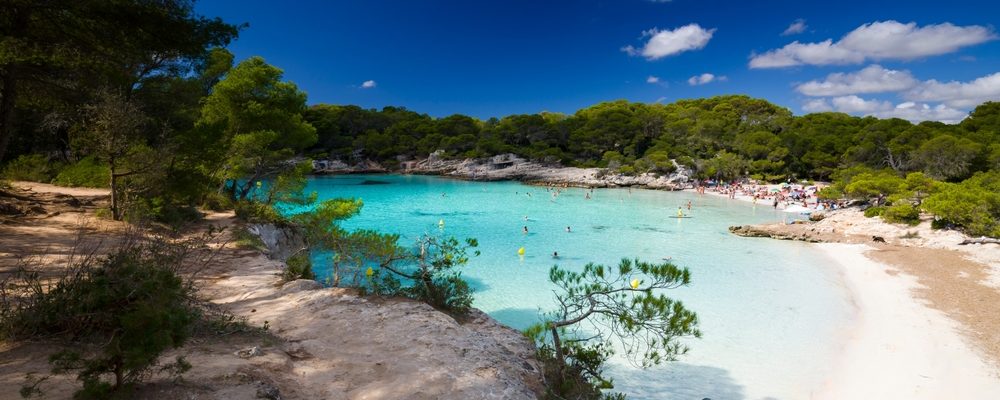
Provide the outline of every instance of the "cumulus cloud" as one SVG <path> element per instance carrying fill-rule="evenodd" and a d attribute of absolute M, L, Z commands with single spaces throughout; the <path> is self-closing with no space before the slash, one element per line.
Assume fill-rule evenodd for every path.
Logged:
<path fill-rule="evenodd" d="M 814 80 L 798 85 L 795 90 L 807 96 L 839 96 L 852 94 L 871 93 L 896 92 L 910 89 L 918 85 L 919 81 L 913 77 L 909 71 L 902 71 L 886 69 L 878 65 L 872 65 L 853 73 L 831 73 L 822 81 Z"/>
<path fill-rule="evenodd" d="M 805 19 L 797 19 L 796 21 L 789 25 L 786 29 L 781 35 L 784 36 L 799 34 L 804 32 L 808 27 L 805 23 Z"/>
<path fill-rule="evenodd" d="M 832 111 L 833 109 L 828 102 L 824 99 L 812 99 L 803 104 L 802 109 L 807 112 L 811 113 L 816 112 L 823 112 Z"/>
<path fill-rule="evenodd" d="M 965 108 L 970 108 L 990 100 L 1000 100 L 1000 71 L 968 82 L 962 82 L 954 81 L 942 83 L 932 79 L 924 82 L 904 93 L 903 97 L 908 100 L 919 101 L 929 101 L 942 102 L 950 107 Z"/>
<path fill-rule="evenodd" d="M 654 84 L 660 82 L 660 78 L 655 76 L 651 76 L 653 75 L 646 77 L 646 82 L 652 84 Z"/>
<path fill-rule="evenodd" d="M 376 87 L 377 83 L 373 80 L 367 80 L 362 83 L 360 87 L 364 89 L 367 89 Z"/>
<path fill-rule="evenodd" d="M 688 79 L 688 84 L 692 86 L 702 85 L 716 81 L 726 81 L 728 77 L 724 76 L 717 76 L 713 74 L 709 73 L 704 73 L 699 75 L 693 76 Z"/>
<path fill-rule="evenodd" d="M 967 112 L 950 107 L 944 104 L 934 106 L 924 103 L 906 102 L 894 105 L 890 102 L 873 99 L 864 99 L 854 95 L 833 97 L 829 102 L 825 99 L 812 99 L 803 104 L 802 109 L 807 112 L 815 112 L 836 111 L 850 114 L 868 116 L 875 116 L 879 118 L 899 118 L 908 120 L 912 122 L 918 122 L 930 120 L 948 123 L 958 123 L 967 116 Z"/>
<path fill-rule="evenodd" d="M 905 24 L 892 20 L 863 24 L 835 42 L 831 39 L 813 43 L 802 43 L 795 41 L 781 48 L 770 50 L 761 54 L 751 54 L 750 68 L 777 68 L 804 65 L 837 65 L 862 63 L 866 60 L 909 60 L 954 52 L 961 48 L 996 39 L 996 35 L 991 28 L 977 25 L 959 26 L 948 23 L 919 27 L 913 22 Z"/>
<path fill-rule="evenodd" d="M 638 49 L 630 45 L 623 47 L 621 50 L 632 56 L 642 56 L 649 60 L 654 60 L 688 51 L 704 48 L 711 39 L 716 29 L 705 29 L 694 23 L 671 30 L 661 30 L 654 28 L 643 32 L 642 38 L 649 38 L 642 48 Z"/>

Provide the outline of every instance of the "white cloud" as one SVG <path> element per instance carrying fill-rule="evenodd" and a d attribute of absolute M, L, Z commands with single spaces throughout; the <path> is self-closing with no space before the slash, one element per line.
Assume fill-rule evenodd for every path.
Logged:
<path fill-rule="evenodd" d="M 816 112 L 823 112 L 832 111 L 833 109 L 828 102 L 824 99 L 812 99 L 803 104 L 802 109 L 807 112 L 811 113 Z"/>
<path fill-rule="evenodd" d="M 799 34 L 804 32 L 808 27 L 805 23 L 805 19 L 797 19 L 796 21 L 789 25 L 786 29 L 781 35 L 784 36 Z"/>
<path fill-rule="evenodd" d="M 839 96 L 853 94 L 891 92 L 896 92 L 910 89 L 918 85 L 919 81 L 912 76 L 909 71 L 888 70 L 878 65 L 871 65 L 854 73 L 833 73 L 828 75 L 825 80 L 821 81 L 814 80 L 798 85 L 795 90 L 807 96 Z"/>
<path fill-rule="evenodd" d="M 960 122 L 969 114 L 965 111 L 959 110 L 940 104 L 933 107 L 925 103 L 919 104 L 912 102 L 904 102 L 887 111 L 883 111 L 875 114 L 874 115 L 880 118 L 899 118 L 908 120 L 912 122 L 918 122 L 930 120 L 953 124 Z"/>
<path fill-rule="evenodd" d="M 891 110 L 893 107 L 892 103 L 888 101 L 866 100 L 854 95 L 834 97 L 831 102 L 835 110 L 846 113 L 855 113 L 867 115 L 871 115 L 880 112 Z"/>
<path fill-rule="evenodd" d="M 724 81 L 728 80 L 726 76 L 717 76 L 713 74 L 709 73 L 705 73 L 690 77 L 687 82 L 690 86 L 702 85 L 716 81 Z"/>
<path fill-rule="evenodd" d="M 701 49 L 707 45 L 716 29 L 705 29 L 696 24 L 690 24 L 671 30 L 659 30 L 655 28 L 643 32 L 642 38 L 648 37 L 650 38 L 640 50 L 630 45 L 624 46 L 621 50 L 633 56 L 641 55 L 648 60 L 654 60 L 688 51 Z"/>
<path fill-rule="evenodd" d="M 775 68 L 804 65 L 858 64 L 868 59 L 877 60 L 889 59 L 898 60 L 909 60 L 954 52 L 961 48 L 996 39 L 996 35 L 991 28 L 977 25 L 959 26 L 948 23 L 919 27 L 913 22 L 905 24 L 891 20 L 866 24 L 853 30 L 836 42 L 831 39 L 815 43 L 800 43 L 796 41 L 778 49 L 774 49 L 761 54 L 751 54 L 750 68 Z"/>
<path fill-rule="evenodd" d="M 968 82 L 962 82 L 954 81 L 942 83 L 932 79 L 924 82 L 903 94 L 906 100 L 942 102 L 950 107 L 970 108 L 990 100 L 1000 100 L 1000 71 Z"/>
<path fill-rule="evenodd" d="M 653 75 L 646 77 L 646 82 L 652 84 L 654 84 L 660 82 L 660 78 L 655 76 L 651 76 Z"/>
<path fill-rule="evenodd" d="M 364 89 L 367 89 L 376 87 L 377 83 L 373 80 L 368 80 L 364 82 L 363 82 L 360 87 Z"/>
<path fill-rule="evenodd" d="M 906 102 L 895 105 L 888 101 L 882 101 L 873 99 L 867 100 L 854 95 L 833 97 L 829 102 L 825 99 L 812 99 L 803 104 L 802 109 L 807 112 L 815 112 L 836 111 L 855 115 L 872 116 L 880 118 L 899 118 L 908 120 L 915 123 L 930 120 L 948 123 L 958 123 L 967 116 L 967 112 L 949 107 L 943 104 L 934 106 L 924 103 Z"/>

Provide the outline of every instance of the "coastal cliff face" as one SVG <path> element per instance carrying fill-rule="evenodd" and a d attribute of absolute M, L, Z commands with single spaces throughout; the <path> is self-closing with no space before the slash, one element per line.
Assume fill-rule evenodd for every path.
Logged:
<path fill-rule="evenodd" d="M 267 258 L 242 252 L 235 259 L 219 258 L 226 269 L 226 278 L 213 281 L 204 291 L 214 302 L 238 315 L 248 316 L 251 323 L 261 325 L 266 322 L 272 331 L 287 343 L 261 349 L 266 356 L 250 359 L 261 364 L 254 371 L 268 375 L 263 381 L 272 382 L 285 398 L 365 399 L 427 398 L 442 399 L 535 399 L 545 390 L 533 343 L 516 330 L 502 325 L 481 311 L 474 310 L 460 321 L 423 303 L 409 300 L 358 296 L 354 290 L 339 288 L 322 288 L 316 281 L 300 280 L 277 286 L 277 274 L 283 266 L 278 257 Z M 294 248 L 298 242 L 279 227 L 258 226 L 253 228 L 269 246 L 276 244 L 272 254 L 287 254 L 295 250 L 283 246 L 289 244 Z"/>
<path fill-rule="evenodd" d="M 591 187 L 619 187 L 634 186 L 655 189 L 675 190 L 686 187 L 692 174 L 690 170 L 676 164 L 677 172 L 664 176 L 647 173 L 634 176 L 614 173 L 604 168 L 584 168 L 553 166 L 530 161 L 513 154 L 503 154 L 487 158 L 467 159 L 443 159 L 438 152 L 422 160 L 402 162 L 397 172 L 409 174 L 439 175 L 463 179 L 487 181 L 516 180 L 534 184 L 546 184 Z M 380 166 L 371 168 L 374 163 L 366 162 L 356 166 L 351 166 L 338 161 L 314 162 L 314 173 L 335 173 L 389 172 Z"/>
<path fill-rule="evenodd" d="M 273 224 L 267 223 L 265 224 L 247 224 L 247 230 L 261 239 L 267 249 L 265 253 L 270 259 L 275 260 L 284 261 L 297 252 L 304 250 L 307 246 L 304 235 L 292 227 L 286 226 L 280 226 Z"/>

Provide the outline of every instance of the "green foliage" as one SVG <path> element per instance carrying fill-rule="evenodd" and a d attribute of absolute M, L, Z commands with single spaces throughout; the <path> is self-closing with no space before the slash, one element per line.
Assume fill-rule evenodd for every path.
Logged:
<path fill-rule="evenodd" d="M 626 358 L 634 364 L 643 368 L 673 360 L 689 351 L 678 339 L 685 336 L 700 337 L 697 316 L 685 308 L 682 303 L 666 297 L 661 291 L 689 285 L 691 273 L 668 262 L 657 264 L 623 259 L 615 269 L 591 263 L 578 273 L 553 266 L 548 277 L 558 288 L 556 295 L 559 308 L 545 315 L 544 322 L 527 329 L 525 333 L 539 344 L 539 356 L 549 368 L 545 372 L 551 383 L 549 388 L 558 397 L 577 396 L 595 399 L 602 389 L 613 388 L 613 381 L 603 376 L 602 366 L 611 355 L 616 344 L 624 349 Z"/>
<path fill-rule="evenodd" d="M 232 230 L 232 239 L 235 246 L 243 248 L 255 249 L 259 251 L 263 251 L 267 249 L 266 246 L 259 236 L 255 235 L 243 226 L 239 226 Z"/>
<path fill-rule="evenodd" d="M 53 181 L 61 166 L 59 162 L 50 160 L 45 156 L 38 154 L 27 154 L 22 155 L 8 163 L 3 169 L 0 175 L 6 179 L 47 183 Z"/>
<path fill-rule="evenodd" d="M 93 157 L 86 157 L 73 164 L 68 165 L 59 172 L 52 183 L 60 186 L 77 187 L 107 188 L 109 185 L 109 181 L 108 177 L 110 172 L 106 165 L 101 164 Z"/>
<path fill-rule="evenodd" d="M 910 225 L 915 225 L 919 224 L 920 213 L 918 209 L 908 202 L 900 202 L 884 209 L 881 215 L 884 220 L 891 223 L 902 223 Z"/>
<path fill-rule="evenodd" d="M 281 274 L 282 281 L 286 282 L 301 279 L 307 279 L 311 280 L 315 279 L 315 275 L 312 270 L 312 264 L 307 252 L 300 252 L 288 258 L 285 262 L 286 265 Z"/>
<path fill-rule="evenodd" d="M 160 242 L 147 244 L 127 242 L 120 249 L 105 258 L 88 258 L 73 266 L 69 272 L 47 289 L 42 288 L 37 272 L 21 269 L 19 279 L 30 289 L 25 298 L 12 302 L 5 290 L 0 330 L 5 338 L 22 338 L 38 336 L 58 335 L 77 340 L 82 344 L 54 354 L 50 359 L 54 373 L 76 373 L 84 388 L 74 396 L 81 399 L 127 398 L 130 389 L 149 375 L 163 351 L 181 346 L 189 335 L 190 326 L 198 314 L 189 306 L 191 286 L 183 281 L 177 272 L 187 250 Z M 181 373 L 190 367 L 182 358 L 162 366 L 160 370 Z M 113 381 L 104 380 L 111 374 Z"/>
<path fill-rule="evenodd" d="M 887 207 L 879 206 L 868 207 L 864 212 L 864 216 L 870 218 L 883 215 Z"/>
<path fill-rule="evenodd" d="M 277 210 L 272 205 L 250 200 L 235 202 L 235 213 L 236 217 L 246 222 L 255 223 L 269 223 L 279 225 L 283 225 L 288 223 L 288 219 L 286 218 Z"/>
<path fill-rule="evenodd" d="M 929 196 L 923 203 L 923 207 L 942 221 L 960 226 L 971 235 L 981 236 L 1000 237 L 1000 172 L 991 171 L 987 173 L 980 173 L 961 183 L 944 185 L 939 191 Z"/>
<path fill-rule="evenodd" d="M 266 63 L 259 57 L 251 57 L 230 70 L 224 79 L 215 84 L 210 95 L 205 100 L 197 125 L 219 138 L 218 146 L 224 150 L 222 157 L 221 179 L 231 183 L 232 199 L 247 200 L 258 182 L 271 179 L 295 181 L 285 175 L 291 173 L 302 173 L 297 164 L 287 162 L 292 156 L 317 142 L 316 129 L 301 117 L 306 108 L 306 95 L 290 82 L 282 81 L 283 71 Z"/>

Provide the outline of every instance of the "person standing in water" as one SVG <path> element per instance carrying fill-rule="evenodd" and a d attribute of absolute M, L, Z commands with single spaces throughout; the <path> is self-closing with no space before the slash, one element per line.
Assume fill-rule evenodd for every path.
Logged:
<path fill-rule="evenodd" d="M 682 207 L 679 206 L 677 212 L 677 217 L 679 218 L 684 217 L 683 211 Z"/>
<path fill-rule="evenodd" d="M 691 210 L 692 206 L 692 202 L 689 200 L 687 203 L 687 209 L 690 210 Z"/>

